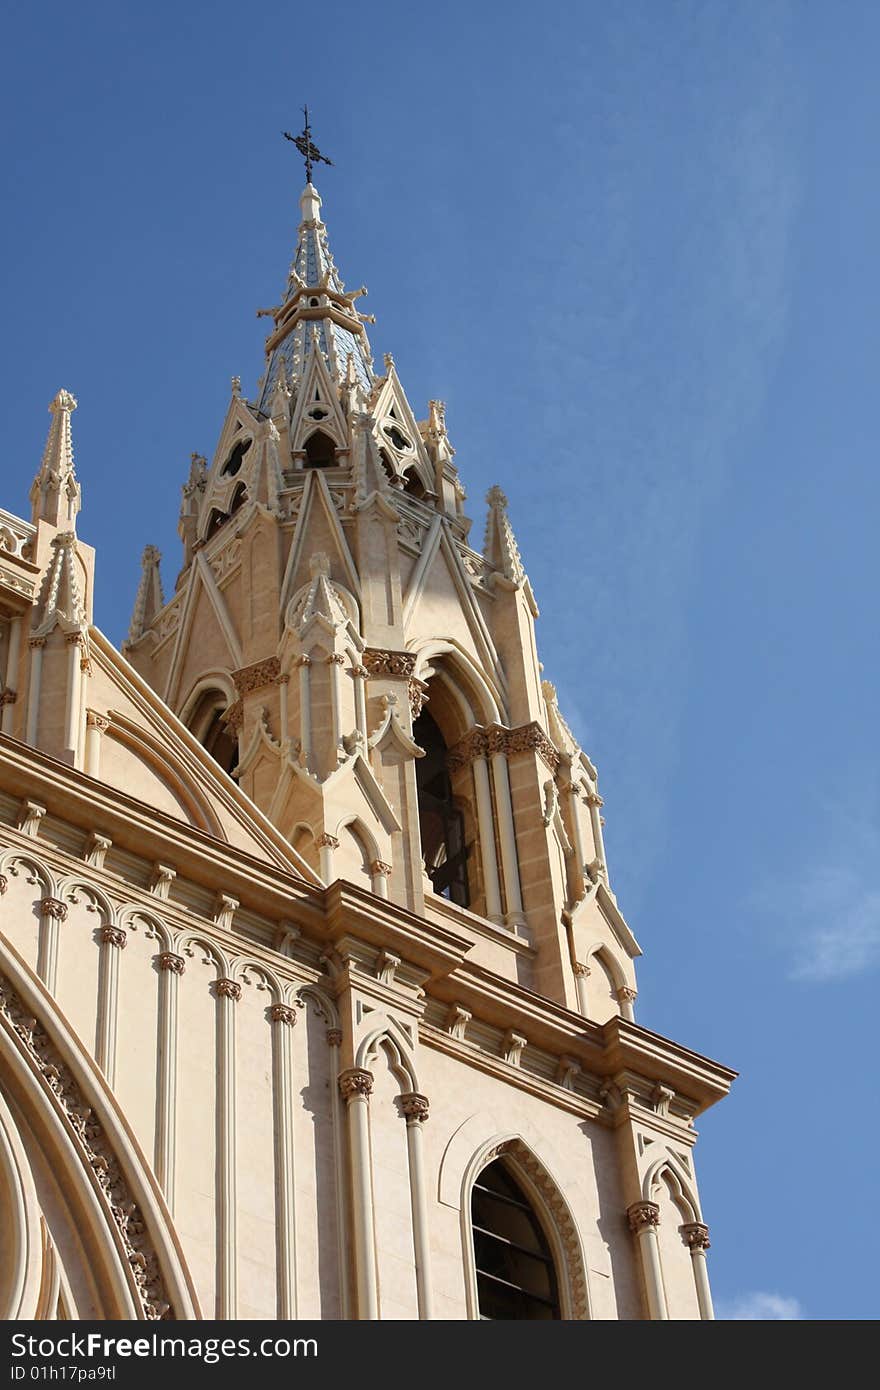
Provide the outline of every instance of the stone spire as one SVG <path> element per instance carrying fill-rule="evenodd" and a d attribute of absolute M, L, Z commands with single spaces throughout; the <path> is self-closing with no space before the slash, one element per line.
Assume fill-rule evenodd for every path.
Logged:
<path fill-rule="evenodd" d="M 138 641 L 165 604 L 160 573 L 160 552 L 154 545 L 146 545 L 142 558 L 142 573 L 135 601 L 128 637 L 128 641 L 132 643 Z"/>
<path fill-rule="evenodd" d="M 506 496 L 498 486 L 493 486 L 485 497 L 489 506 L 483 551 L 484 557 L 494 570 L 513 584 L 519 585 L 526 577 L 519 550 L 507 512 L 508 502 Z"/>
<path fill-rule="evenodd" d="M 372 354 L 363 323 L 374 322 L 371 316 L 359 315 L 354 300 L 367 292 L 365 286 L 348 295 L 330 252 L 326 227 L 320 219 L 321 200 L 315 187 L 309 182 L 300 198 L 302 218 L 299 228 L 297 244 L 281 304 L 259 313 L 273 318 L 275 327 L 266 342 L 267 366 L 259 398 L 259 410 L 270 416 L 273 412 L 273 400 L 279 383 L 295 392 L 304 377 L 313 351 L 319 351 L 336 385 L 344 385 L 350 358 L 361 389 L 368 394 L 373 388 Z"/>
<path fill-rule="evenodd" d="M 36 621 L 31 637 L 45 637 L 58 626 L 67 634 L 83 631 L 88 625 L 77 568 L 77 538 L 72 530 L 57 534 L 51 541 L 52 553 L 42 586 Z"/>
<path fill-rule="evenodd" d="M 31 487 L 32 523 L 44 521 L 56 527 L 75 526 L 75 519 L 81 505 L 81 491 L 75 475 L 71 431 L 71 414 L 77 407 L 77 401 L 70 392 L 61 389 L 48 407 L 52 420 L 40 468 Z"/>

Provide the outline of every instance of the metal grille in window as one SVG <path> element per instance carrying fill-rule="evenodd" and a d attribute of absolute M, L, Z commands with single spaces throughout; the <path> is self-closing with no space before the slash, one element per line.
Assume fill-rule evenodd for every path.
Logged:
<path fill-rule="evenodd" d="M 472 1221 L 480 1319 L 488 1320 L 552 1320 L 561 1318 L 556 1272 L 552 1252 L 534 1209 L 503 1160 L 497 1160 L 481 1172 L 472 1194 Z"/>

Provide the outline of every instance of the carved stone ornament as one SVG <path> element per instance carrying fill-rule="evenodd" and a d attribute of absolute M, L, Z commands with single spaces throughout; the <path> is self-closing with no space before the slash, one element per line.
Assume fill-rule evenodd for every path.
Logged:
<path fill-rule="evenodd" d="M 42 900 L 40 906 L 41 914 L 62 922 L 66 921 L 68 914 L 68 908 L 66 904 L 60 900 L 52 897 L 47 897 Z"/>
<path fill-rule="evenodd" d="M 411 715 L 414 721 L 419 715 L 428 698 L 428 687 L 426 683 L 414 677 L 410 677 L 408 687 Z"/>
<path fill-rule="evenodd" d="M 17 692 L 11 688 L 5 688 L 0 695 L 0 706 L 10 705 L 15 703 L 17 698 Z"/>
<path fill-rule="evenodd" d="M 227 978 L 220 978 L 215 981 L 215 993 L 217 998 L 227 998 L 237 1002 L 241 998 L 242 988 L 240 983 Z"/>
<path fill-rule="evenodd" d="M 325 847 L 334 850 L 338 849 L 340 843 L 338 838 L 325 832 L 316 837 L 315 844 L 319 847 Z"/>
<path fill-rule="evenodd" d="M 294 1026 L 296 1022 L 296 1013 L 295 1009 L 288 1005 L 281 1003 L 276 1003 L 271 1006 L 270 1013 L 270 1018 L 273 1023 L 283 1023 L 289 1026 Z"/>
<path fill-rule="evenodd" d="M 551 772 L 556 773 L 562 758 L 537 722 L 532 722 L 511 730 L 497 724 L 471 730 L 447 755 L 448 766 L 453 770 L 466 766 L 479 757 L 488 758 L 499 752 L 509 756 L 529 751 L 537 752 Z"/>
<path fill-rule="evenodd" d="M 408 1122 L 412 1121 L 422 1123 L 428 1119 L 429 1111 L 429 1102 L 427 1097 L 417 1092 L 408 1092 L 400 1095 L 398 1099 L 401 1112 Z"/>
<path fill-rule="evenodd" d="M 387 877 L 392 873 L 392 865 L 386 862 L 376 859 L 370 865 L 370 871 L 372 875 L 379 875 Z"/>
<path fill-rule="evenodd" d="M 238 699 L 228 708 L 222 717 L 222 721 L 229 730 L 234 733 L 239 731 L 243 722 L 243 707 L 242 700 Z"/>
<path fill-rule="evenodd" d="M 617 997 L 620 1003 L 628 1002 L 633 1003 L 637 997 L 637 990 L 630 987 L 622 986 L 617 991 Z"/>
<path fill-rule="evenodd" d="M 102 943 L 111 945 L 120 949 L 124 949 L 127 944 L 127 932 L 122 928 L 107 924 L 100 929 L 100 939 Z"/>
<path fill-rule="evenodd" d="M 330 1047 L 341 1047 L 343 1039 L 342 1029 L 331 1027 L 326 1030 L 326 1038 L 327 1042 Z"/>
<path fill-rule="evenodd" d="M 26 1007 L 7 978 L 0 974 L 0 1018 L 21 1051 L 25 1053 L 35 1068 L 48 1097 L 68 1128 L 74 1145 L 92 1172 L 109 1215 L 118 1230 L 144 1316 L 148 1320 L 165 1320 L 173 1317 L 160 1266 L 142 1213 L 134 1199 L 119 1161 L 101 1124 L 48 1035 Z"/>
<path fill-rule="evenodd" d="M 87 727 L 96 730 L 101 734 L 105 733 L 110 726 L 111 721 L 109 717 L 92 710 L 87 710 L 86 717 Z"/>
<path fill-rule="evenodd" d="M 160 952 L 158 958 L 159 966 L 161 970 L 170 972 L 177 975 L 182 975 L 185 970 L 185 961 L 183 957 L 170 951 Z"/>
<path fill-rule="evenodd" d="M 362 654 L 363 663 L 370 676 L 400 677 L 409 679 L 413 676 L 416 662 L 416 654 L 389 650 L 366 648 Z"/>
<path fill-rule="evenodd" d="M 373 1074 L 365 1069 L 351 1068 L 339 1074 L 338 1083 L 341 1096 L 347 1101 L 356 1096 L 369 1097 L 373 1089 Z"/>
<path fill-rule="evenodd" d="M 275 682 L 280 672 L 280 663 L 278 657 L 273 656 L 252 664 L 232 673 L 237 693 L 240 697 L 250 692 L 270 685 Z"/>
<path fill-rule="evenodd" d="M 647 1228 L 656 1228 L 660 1222 L 660 1209 L 658 1204 L 650 1201 L 643 1201 L 632 1204 L 626 1211 L 630 1229 L 635 1235 Z"/>
<path fill-rule="evenodd" d="M 686 1246 L 692 1250 L 706 1250 L 710 1248 L 709 1229 L 703 1222 L 684 1223 L 680 1228 L 681 1235 Z"/>
<path fill-rule="evenodd" d="M 0 897 L 7 891 L 8 885 L 8 879 L 6 875 L 0 873 Z"/>

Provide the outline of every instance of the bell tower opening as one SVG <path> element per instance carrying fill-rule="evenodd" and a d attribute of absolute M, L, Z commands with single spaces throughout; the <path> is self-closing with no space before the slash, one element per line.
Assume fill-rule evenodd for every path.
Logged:
<path fill-rule="evenodd" d="M 231 774 L 238 760 L 238 739 L 234 732 L 224 720 L 228 702 L 221 690 L 209 690 L 202 695 L 189 722 L 190 730 L 210 755 L 227 774 Z"/>
<path fill-rule="evenodd" d="M 426 753 L 416 763 L 419 823 L 422 852 L 426 870 L 435 892 L 462 907 L 469 906 L 470 896 L 468 880 L 464 817 L 456 805 L 446 761 L 447 746 L 439 726 L 428 711 L 424 709 L 413 725 L 413 739 Z"/>
<path fill-rule="evenodd" d="M 336 461 L 335 447 L 332 440 L 321 430 L 316 430 L 309 437 L 305 445 L 305 467 L 312 468 L 324 468 L 334 466 Z"/>

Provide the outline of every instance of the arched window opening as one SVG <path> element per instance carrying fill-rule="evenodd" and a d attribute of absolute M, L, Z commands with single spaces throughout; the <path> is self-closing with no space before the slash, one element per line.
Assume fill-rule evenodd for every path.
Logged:
<path fill-rule="evenodd" d="M 413 725 L 413 738 L 426 755 L 416 761 L 419 820 L 422 852 L 427 872 L 435 892 L 460 906 L 468 907 L 470 900 L 467 870 L 467 854 L 463 815 L 455 804 L 446 760 L 447 748 L 442 733 L 432 716 L 425 709 Z"/>
<path fill-rule="evenodd" d="M 252 443 L 252 439 L 247 439 L 236 444 L 231 452 L 227 461 L 221 471 L 221 476 L 230 477 L 237 475 L 241 467 L 244 456 L 250 448 Z"/>
<path fill-rule="evenodd" d="M 427 490 L 421 478 L 415 469 L 410 469 L 405 476 L 404 492 L 409 495 L 419 500 L 426 500 L 428 495 Z"/>
<path fill-rule="evenodd" d="M 399 485 L 399 480 L 394 468 L 388 455 L 384 449 L 379 449 L 379 456 L 383 469 L 391 483 L 395 485 Z"/>
<path fill-rule="evenodd" d="M 480 1172 L 472 1193 L 471 1208 L 479 1313 L 481 1320 L 552 1320 L 561 1318 L 557 1273 L 551 1248 L 534 1208 L 506 1162 L 499 1158 Z"/>
<path fill-rule="evenodd" d="M 335 448 L 332 440 L 323 432 L 319 430 L 309 436 L 305 446 L 306 457 L 305 467 L 318 468 L 333 467 L 336 461 Z"/>
<path fill-rule="evenodd" d="M 228 517 L 234 515 L 241 507 L 245 501 L 247 496 L 247 490 L 244 483 L 240 483 L 236 488 L 233 494 L 229 510 Z"/>
<path fill-rule="evenodd" d="M 200 698 L 189 721 L 190 730 L 206 750 L 226 773 L 231 773 L 238 760 L 238 737 L 225 721 L 227 701 L 221 690 L 208 690 Z"/>
<path fill-rule="evenodd" d="M 218 509 L 214 508 L 211 513 L 206 532 L 206 540 L 210 540 L 228 519 L 228 514 Z"/>

